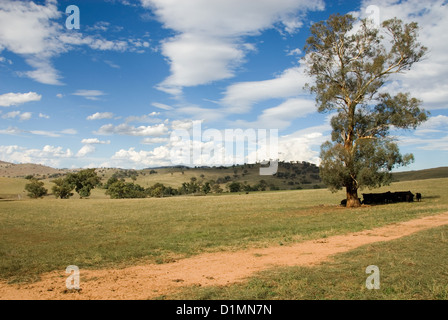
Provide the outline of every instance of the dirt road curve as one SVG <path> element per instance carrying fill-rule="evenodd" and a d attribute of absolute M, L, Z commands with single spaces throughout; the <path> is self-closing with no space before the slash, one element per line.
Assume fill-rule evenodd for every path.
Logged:
<path fill-rule="evenodd" d="M 202 286 L 217 285 L 224 285 L 241 281 L 259 271 L 275 266 L 308 266 L 320 263 L 328 259 L 335 254 L 352 250 L 360 246 L 382 241 L 388 241 L 403 237 L 419 231 L 448 224 L 448 212 L 441 214 L 390 225 L 380 228 L 304 242 L 288 246 L 278 246 L 260 249 L 251 249 L 234 252 L 223 252 L 203 254 L 171 263 L 158 265 L 152 264 L 129 267 L 124 269 L 80 270 L 80 286 L 82 290 L 76 293 L 67 293 L 65 281 L 68 275 L 63 270 L 43 275 L 41 281 L 32 284 L 12 285 L 0 282 L 0 299 L 4 300 L 11 299 L 71 299 L 99 299 L 103 300 L 114 299 L 149 299 L 161 295 L 174 292 L 181 287 L 197 284 Z"/>

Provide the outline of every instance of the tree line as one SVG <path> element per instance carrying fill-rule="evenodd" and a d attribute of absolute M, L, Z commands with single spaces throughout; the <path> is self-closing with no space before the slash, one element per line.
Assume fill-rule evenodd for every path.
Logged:
<path fill-rule="evenodd" d="M 93 189 L 97 187 L 101 187 L 105 189 L 105 193 L 112 199 L 147 198 L 148 197 L 165 197 L 194 194 L 197 195 L 206 195 L 210 193 L 220 194 L 224 192 L 219 180 L 200 181 L 195 177 L 190 178 L 190 182 L 184 182 L 177 188 L 166 186 L 161 183 L 156 183 L 149 187 L 145 188 L 134 182 L 126 182 L 123 177 L 119 178 L 115 174 L 104 184 L 101 183 L 101 179 L 97 174 L 95 169 L 85 169 L 75 173 L 69 173 L 64 177 L 60 177 L 50 181 L 54 184 L 51 190 L 53 195 L 57 198 L 64 199 L 68 199 L 73 196 L 75 191 L 82 198 L 86 198 L 90 196 Z M 279 188 L 272 184 L 270 185 L 264 180 L 260 180 L 259 183 L 252 185 L 235 181 L 227 183 L 226 188 L 228 192 L 244 192 L 255 191 L 278 190 Z M 45 188 L 44 182 L 40 181 L 33 177 L 28 177 L 29 182 L 25 187 L 29 197 L 36 199 L 41 198 L 48 195 L 48 189 Z"/>

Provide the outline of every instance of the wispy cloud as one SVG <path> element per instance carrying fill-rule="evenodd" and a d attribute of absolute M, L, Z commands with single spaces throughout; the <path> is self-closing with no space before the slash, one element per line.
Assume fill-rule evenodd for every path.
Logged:
<path fill-rule="evenodd" d="M 79 96 L 83 97 L 89 100 L 99 100 L 99 97 L 106 95 L 105 93 L 99 90 L 77 90 L 76 92 L 72 93 L 72 95 Z"/>
<path fill-rule="evenodd" d="M 154 102 L 156 103 L 152 103 L 152 107 L 153 106 L 160 109 L 167 110 L 171 110 L 175 109 L 171 106 L 165 104 Z"/>

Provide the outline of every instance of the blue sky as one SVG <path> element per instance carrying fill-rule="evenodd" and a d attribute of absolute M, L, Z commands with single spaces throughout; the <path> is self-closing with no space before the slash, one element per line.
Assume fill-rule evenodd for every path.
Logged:
<path fill-rule="evenodd" d="M 443 1 L 392 1 L 220 0 L 186 0 L 23 1 L 1 0 L 0 5 L 0 160 L 18 163 L 32 162 L 58 167 L 107 167 L 140 168 L 170 165 L 173 143 L 170 138 L 172 132 L 180 129 L 191 130 L 192 121 L 201 121 L 202 129 L 254 129 L 277 129 L 279 134 L 278 152 L 280 160 L 319 162 L 320 145 L 330 137 L 329 115 L 316 113 L 314 97 L 303 89 L 303 85 L 311 81 L 306 75 L 300 61 L 310 25 L 314 22 L 326 19 L 333 13 L 352 13 L 360 18 L 369 16 L 368 6 L 375 5 L 382 21 L 396 16 L 405 21 L 417 21 L 421 27 L 420 41 L 430 49 L 427 58 L 408 73 L 393 77 L 385 88 L 392 92 L 410 92 L 424 102 L 423 106 L 432 113 L 430 119 L 416 131 L 396 133 L 401 151 L 415 153 L 415 163 L 404 169 L 414 170 L 448 165 L 448 85 L 446 77 L 448 73 L 448 36 L 447 7 Z M 69 16 L 65 11 L 69 5 L 76 5 L 80 11 L 80 29 L 66 29 L 66 21 Z"/>

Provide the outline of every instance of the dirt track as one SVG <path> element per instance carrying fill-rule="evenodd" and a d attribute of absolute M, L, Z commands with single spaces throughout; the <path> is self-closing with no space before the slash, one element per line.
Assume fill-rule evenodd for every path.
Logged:
<path fill-rule="evenodd" d="M 259 271 L 276 266 L 308 266 L 318 264 L 328 259 L 335 254 L 352 250 L 360 246 L 381 241 L 388 241 L 403 237 L 419 231 L 448 224 L 448 212 L 441 214 L 390 225 L 380 228 L 304 242 L 288 246 L 278 246 L 260 249 L 252 249 L 230 252 L 207 253 L 166 264 L 152 264 L 129 267 L 124 269 L 80 270 L 80 292 L 66 292 L 65 282 L 67 275 L 64 270 L 43 275 L 41 281 L 32 284 L 12 285 L 0 282 L 0 299 L 4 300 L 11 299 L 50 299 L 54 300 L 71 299 L 93 299 L 97 300 L 122 299 L 150 299 L 168 293 L 172 293 L 183 286 L 196 285 L 206 286 L 213 285 L 224 285 L 241 281 Z"/>

